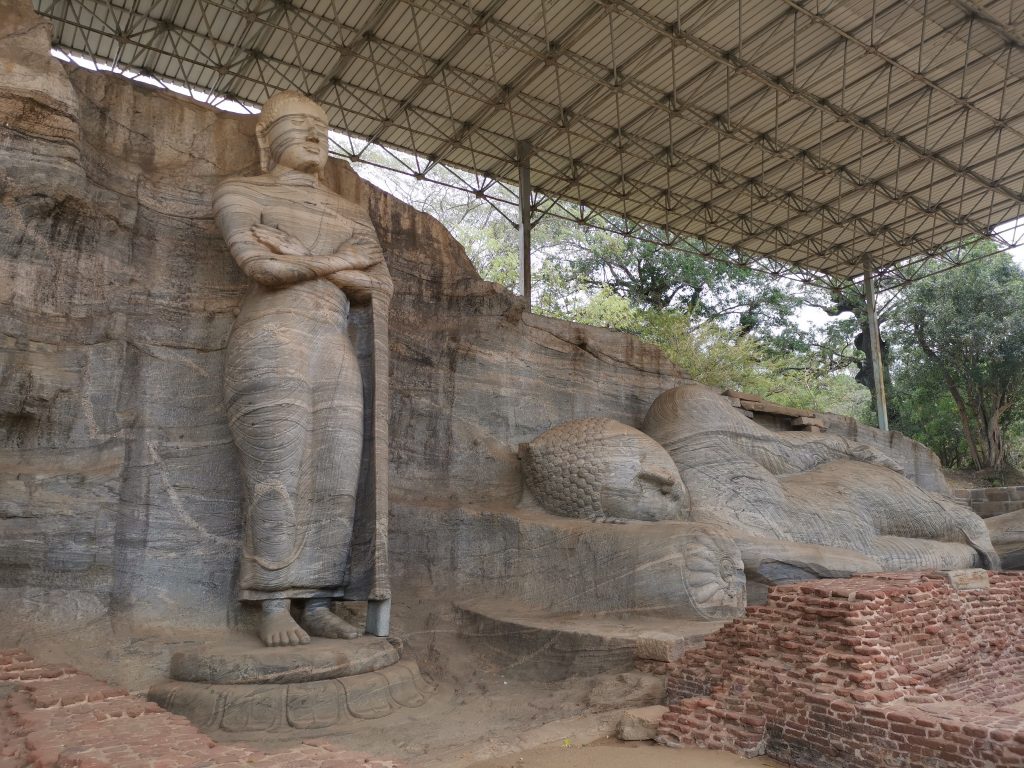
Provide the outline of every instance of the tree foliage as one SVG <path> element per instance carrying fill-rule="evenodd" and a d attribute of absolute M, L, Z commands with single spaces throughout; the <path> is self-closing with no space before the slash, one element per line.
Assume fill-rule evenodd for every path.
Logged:
<path fill-rule="evenodd" d="M 850 342 L 851 319 L 844 317 L 813 333 L 798 322 L 799 307 L 809 294 L 800 286 L 730 262 L 726 252 L 695 239 L 674 250 L 598 229 L 545 216 L 531 231 L 534 256 L 533 295 L 534 312 L 628 332 L 660 346 L 672 360 L 703 384 L 752 392 L 786 405 L 866 417 L 869 394 L 849 376 L 850 365 L 861 358 Z M 461 242 L 483 278 L 515 290 L 518 277 L 518 238 L 512 209 L 500 211 L 469 194 L 439 185 L 408 185 L 400 179 L 373 179 L 439 220 Z M 378 164 L 387 164 L 386 156 L 374 158 Z"/>
<path fill-rule="evenodd" d="M 873 383 L 862 284 L 854 280 L 827 290 L 772 277 L 732 263 L 726 252 L 694 239 L 673 250 L 546 216 L 533 228 L 534 270 L 533 302 L 536 313 L 627 331 L 659 345 L 673 361 L 706 384 L 750 391 L 786 405 L 848 414 L 873 423 Z M 878 299 L 887 392 L 890 397 L 890 423 L 934 449 L 946 465 L 995 466 L 1024 459 L 1024 421 L 1020 377 L 1024 347 L 1024 278 L 1009 257 L 994 256 L 971 266 L 936 275 L 905 292 L 882 285 Z M 363 153 L 375 167 L 360 167 L 360 171 L 399 197 L 438 218 L 463 245 L 483 278 L 515 290 L 518 279 L 518 244 L 515 205 L 493 207 L 475 195 L 443 184 L 421 184 L 380 169 L 399 164 L 411 169 L 414 159 L 368 147 Z M 811 306 L 831 318 L 811 329 L 800 317 Z M 963 247 L 993 251 L 990 243 L 974 242 Z M 453 173 L 437 165 L 431 175 Z"/>
<path fill-rule="evenodd" d="M 901 350 L 894 376 L 896 390 L 902 393 L 901 419 L 922 424 L 924 410 L 938 415 L 942 401 L 933 399 L 942 386 L 957 418 L 959 433 L 976 468 L 1002 469 L 1008 462 L 1003 428 L 1016 416 L 1024 395 L 1024 273 L 1007 254 L 999 254 L 926 278 L 910 288 L 901 303 L 899 314 Z M 989 243 L 977 243 L 972 247 L 993 250 Z"/>

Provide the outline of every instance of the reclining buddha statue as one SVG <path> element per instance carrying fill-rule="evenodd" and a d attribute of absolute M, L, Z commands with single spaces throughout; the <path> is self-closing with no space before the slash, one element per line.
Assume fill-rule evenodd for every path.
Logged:
<path fill-rule="evenodd" d="M 737 542 L 749 570 L 766 551 L 782 562 L 789 558 L 816 564 L 803 578 L 856 572 L 999 566 L 985 523 L 966 507 L 924 489 L 905 476 L 897 462 L 869 446 L 837 436 L 804 432 L 777 432 L 752 421 L 715 390 L 692 382 L 665 392 L 651 405 L 640 431 L 607 419 L 586 419 L 557 426 L 522 448 L 527 501 L 553 514 L 603 521 L 681 521 L 714 526 Z"/>

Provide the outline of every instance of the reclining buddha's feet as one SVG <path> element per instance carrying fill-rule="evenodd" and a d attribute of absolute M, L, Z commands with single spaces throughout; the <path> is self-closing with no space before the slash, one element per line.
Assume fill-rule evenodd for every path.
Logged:
<path fill-rule="evenodd" d="M 290 601 L 286 599 L 263 600 L 259 634 L 261 639 L 265 645 L 270 647 L 300 645 L 310 643 L 310 635 L 300 627 L 291 616 L 289 608 Z"/>
<path fill-rule="evenodd" d="M 357 628 L 346 622 L 331 611 L 329 600 L 309 599 L 306 603 L 301 620 L 302 626 L 312 635 L 318 637 L 352 639 L 358 637 L 361 633 Z"/>

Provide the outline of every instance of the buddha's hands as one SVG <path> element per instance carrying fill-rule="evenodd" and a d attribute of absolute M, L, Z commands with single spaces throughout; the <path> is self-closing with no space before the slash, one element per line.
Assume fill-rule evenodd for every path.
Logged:
<path fill-rule="evenodd" d="M 394 287 L 387 269 L 381 264 L 378 268 L 376 264 L 368 269 L 354 269 L 337 271 L 327 276 L 328 279 L 347 294 L 352 301 L 364 302 L 374 299 L 385 305 L 389 304 L 394 291 Z"/>
<path fill-rule="evenodd" d="M 315 277 L 325 277 L 336 271 L 363 270 L 383 262 L 383 254 L 378 250 L 374 251 L 355 247 L 349 243 L 344 244 L 335 254 L 314 254 L 299 240 L 286 232 L 275 227 L 263 224 L 253 224 L 250 229 L 253 238 L 273 255 L 281 257 L 285 261 L 305 267 L 313 271 Z"/>
<path fill-rule="evenodd" d="M 345 245 L 336 253 L 328 257 L 339 264 L 338 271 L 347 270 L 364 270 L 384 262 L 383 254 L 379 249 L 373 250 Z"/>
<path fill-rule="evenodd" d="M 272 253 L 284 256 L 305 257 L 310 255 L 307 248 L 296 238 L 277 228 L 262 224 L 253 224 L 250 230 L 255 240 L 265 247 Z"/>

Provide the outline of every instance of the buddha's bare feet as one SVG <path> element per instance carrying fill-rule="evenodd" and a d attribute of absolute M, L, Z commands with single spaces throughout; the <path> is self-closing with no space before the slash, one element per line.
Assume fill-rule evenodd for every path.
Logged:
<path fill-rule="evenodd" d="M 271 647 L 280 646 L 288 646 L 306 644 L 310 642 L 310 636 L 295 621 L 292 617 L 289 610 L 289 600 L 285 599 L 263 601 L 259 636 L 264 644 Z"/>
<path fill-rule="evenodd" d="M 357 628 L 343 620 L 331 611 L 329 600 L 311 599 L 306 602 L 301 621 L 304 628 L 312 635 L 317 637 L 352 639 L 358 637 L 361 633 Z"/>

